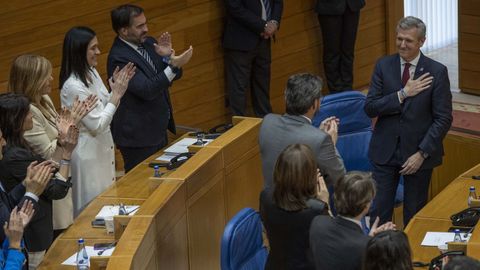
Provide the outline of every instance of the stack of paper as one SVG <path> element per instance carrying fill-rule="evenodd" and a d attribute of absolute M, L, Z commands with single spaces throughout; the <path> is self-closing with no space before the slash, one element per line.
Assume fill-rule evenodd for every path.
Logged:
<path fill-rule="evenodd" d="M 155 159 L 161 161 L 170 162 L 175 156 L 179 155 L 178 154 L 190 152 L 188 150 L 188 146 L 193 145 L 198 140 L 195 138 L 184 138 L 164 150 L 164 154 Z M 204 144 L 202 145 L 206 145 L 212 141 L 214 141 L 210 139 L 203 139 Z"/>
<path fill-rule="evenodd" d="M 106 218 L 104 217 L 112 217 L 116 215 L 119 215 L 119 205 L 104 205 L 95 218 L 101 220 Z M 133 215 L 138 211 L 139 207 L 139 205 L 125 205 L 125 209 L 126 209 L 128 215 Z"/>
<path fill-rule="evenodd" d="M 448 242 L 452 242 L 454 239 L 455 233 L 451 232 L 427 232 L 421 244 L 423 246 L 436 246 L 443 245 Z M 466 236 L 468 237 L 464 237 L 464 233 L 459 234 L 461 235 L 462 241 L 467 241 L 471 238 L 471 233 Z"/>

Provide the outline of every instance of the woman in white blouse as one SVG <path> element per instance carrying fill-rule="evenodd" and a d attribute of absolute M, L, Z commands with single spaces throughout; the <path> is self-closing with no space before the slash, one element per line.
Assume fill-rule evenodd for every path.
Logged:
<path fill-rule="evenodd" d="M 79 123 L 80 134 L 78 144 L 72 156 L 71 167 L 74 212 L 76 216 L 88 203 L 102 192 L 115 181 L 114 145 L 110 129 L 110 123 L 123 95 L 127 89 L 129 80 L 133 77 L 136 68 L 130 63 L 121 69 L 117 68 L 109 82 L 111 93 L 108 92 L 99 74 L 95 68 L 97 64 L 97 58 L 100 52 L 96 35 L 92 29 L 85 27 L 74 27 L 67 32 L 64 39 L 62 61 L 60 73 L 61 104 L 69 109 L 73 104 L 77 95 L 81 101 L 93 93 L 99 99 L 94 109 L 85 116 Z"/>

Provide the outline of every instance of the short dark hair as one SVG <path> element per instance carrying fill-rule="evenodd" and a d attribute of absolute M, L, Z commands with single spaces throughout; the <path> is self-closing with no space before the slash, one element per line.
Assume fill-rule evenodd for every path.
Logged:
<path fill-rule="evenodd" d="M 286 113 L 293 115 L 303 115 L 314 105 L 315 101 L 322 97 L 321 91 L 323 84 L 321 78 L 315 75 L 310 74 L 306 73 L 302 73 L 293 75 L 288 79 L 285 91 Z"/>
<path fill-rule="evenodd" d="M 119 6 L 111 11 L 111 17 L 112 27 L 114 31 L 118 34 L 120 29 L 125 27 L 129 27 L 130 26 L 132 22 L 132 18 L 144 13 L 144 9 L 140 7 L 135 5 L 129 4 Z"/>
<path fill-rule="evenodd" d="M 406 235 L 403 231 L 389 230 L 388 231 L 384 231 L 377 234 L 372 238 L 368 242 L 364 259 L 364 263 L 363 270 L 411 270 L 413 269 L 410 246 Z"/>
<path fill-rule="evenodd" d="M 30 110 L 30 104 L 29 100 L 26 96 L 10 92 L 1 94 L 0 95 L 0 131 L 2 129 L 3 137 L 8 145 L 15 146 L 23 148 L 30 149 L 23 135 L 24 134 L 23 125 L 24 121 L 28 114 Z"/>
<path fill-rule="evenodd" d="M 480 262 L 477 260 L 473 258 L 466 256 L 453 256 L 445 266 L 443 269 L 446 270 L 480 270 Z"/>
<path fill-rule="evenodd" d="M 285 148 L 279 156 L 276 163 L 273 175 L 274 179 L 274 198 L 275 202 L 278 207 L 287 211 L 296 211 L 307 208 L 306 201 L 314 196 L 316 192 L 317 174 L 317 164 L 313 152 L 307 145 L 299 144 L 293 144 Z"/>
<path fill-rule="evenodd" d="M 343 178 L 339 179 L 335 185 L 334 192 L 334 204 L 338 214 L 347 217 L 355 217 L 361 214 L 365 208 L 373 199 L 375 195 L 375 185 L 373 181 L 371 173 L 356 171 L 351 171 L 344 176 Z"/>
<path fill-rule="evenodd" d="M 60 89 L 62 88 L 66 80 L 73 74 L 79 78 L 87 88 L 89 86 L 87 78 L 87 75 L 91 68 L 88 63 L 87 56 L 86 56 L 89 43 L 97 35 L 92 29 L 82 26 L 71 28 L 66 34 L 64 39 L 63 46 L 62 60 L 60 72 Z"/>

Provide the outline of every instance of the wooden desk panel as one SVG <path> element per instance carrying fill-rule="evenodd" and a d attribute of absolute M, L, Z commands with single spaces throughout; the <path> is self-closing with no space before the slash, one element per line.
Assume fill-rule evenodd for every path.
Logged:
<path fill-rule="evenodd" d="M 128 173 L 119 180 L 114 184 L 110 186 L 107 190 L 100 195 L 100 197 L 132 198 L 133 199 L 146 199 L 150 196 L 151 192 L 150 187 L 149 177 L 153 176 L 153 169 L 149 167 L 147 163 L 141 163 L 134 169 Z"/>
<path fill-rule="evenodd" d="M 480 181 L 477 181 L 465 178 L 459 177 L 453 181 L 441 192 L 434 198 L 422 209 L 416 214 L 416 217 L 428 218 L 447 219 L 449 220 L 451 215 L 460 211 L 468 207 L 468 203 L 467 200 L 470 186 L 475 186 L 476 190 L 480 190 Z"/>
<path fill-rule="evenodd" d="M 414 217 L 409 223 L 405 231 L 408 237 L 409 241 L 412 251 L 413 261 L 429 262 L 433 258 L 441 254 L 440 253 L 437 247 L 429 247 L 421 246 L 421 242 L 422 242 L 425 236 L 426 232 L 430 231 L 435 232 L 447 232 L 451 226 L 451 222 L 449 220 L 437 219 L 424 218 Z"/>
<path fill-rule="evenodd" d="M 47 252 L 43 261 L 39 267 L 40 269 L 59 270 L 71 270 L 75 268 L 72 266 L 62 265 L 60 264 L 72 255 L 77 252 L 78 243 L 77 245 L 78 239 L 57 239 L 52 245 Z M 108 238 L 106 239 L 84 239 L 87 246 L 92 246 L 96 243 L 112 242 L 112 239 Z"/>
<path fill-rule="evenodd" d="M 91 226 L 91 222 L 95 217 L 104 205 L 109 205 L 123 203 L 127 205 L 141 205 L 145 201 L 142 199 L 134 199 L 112 198 L 101 198 L 99 197 L 90 203 L 75 220 L 74 223 L 61 236 L 62 239 L 77 239 L 81 238 L 90 239 L 109 239 L 113 242 L 114 236 L 113 234 L 107 234 L 106 229 L 104 228 L 94 228 Z"/>

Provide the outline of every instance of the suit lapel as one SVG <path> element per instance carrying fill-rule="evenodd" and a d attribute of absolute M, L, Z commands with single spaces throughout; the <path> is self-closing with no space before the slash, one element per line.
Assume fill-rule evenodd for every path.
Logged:
<path fill-rule="evenodd" d="M 394 85 L 396 86 L 395 89 L 401 89 L 402 87 L 402 81 L 401 68 L 400 57 L 398 53 L 396 56 L 397 57 L 394 57 L 392 65 L 393 69 L 393 74 L 395 74 L 394 79 Z M 394 90 L 397 91 L 399 90 Z"/>

